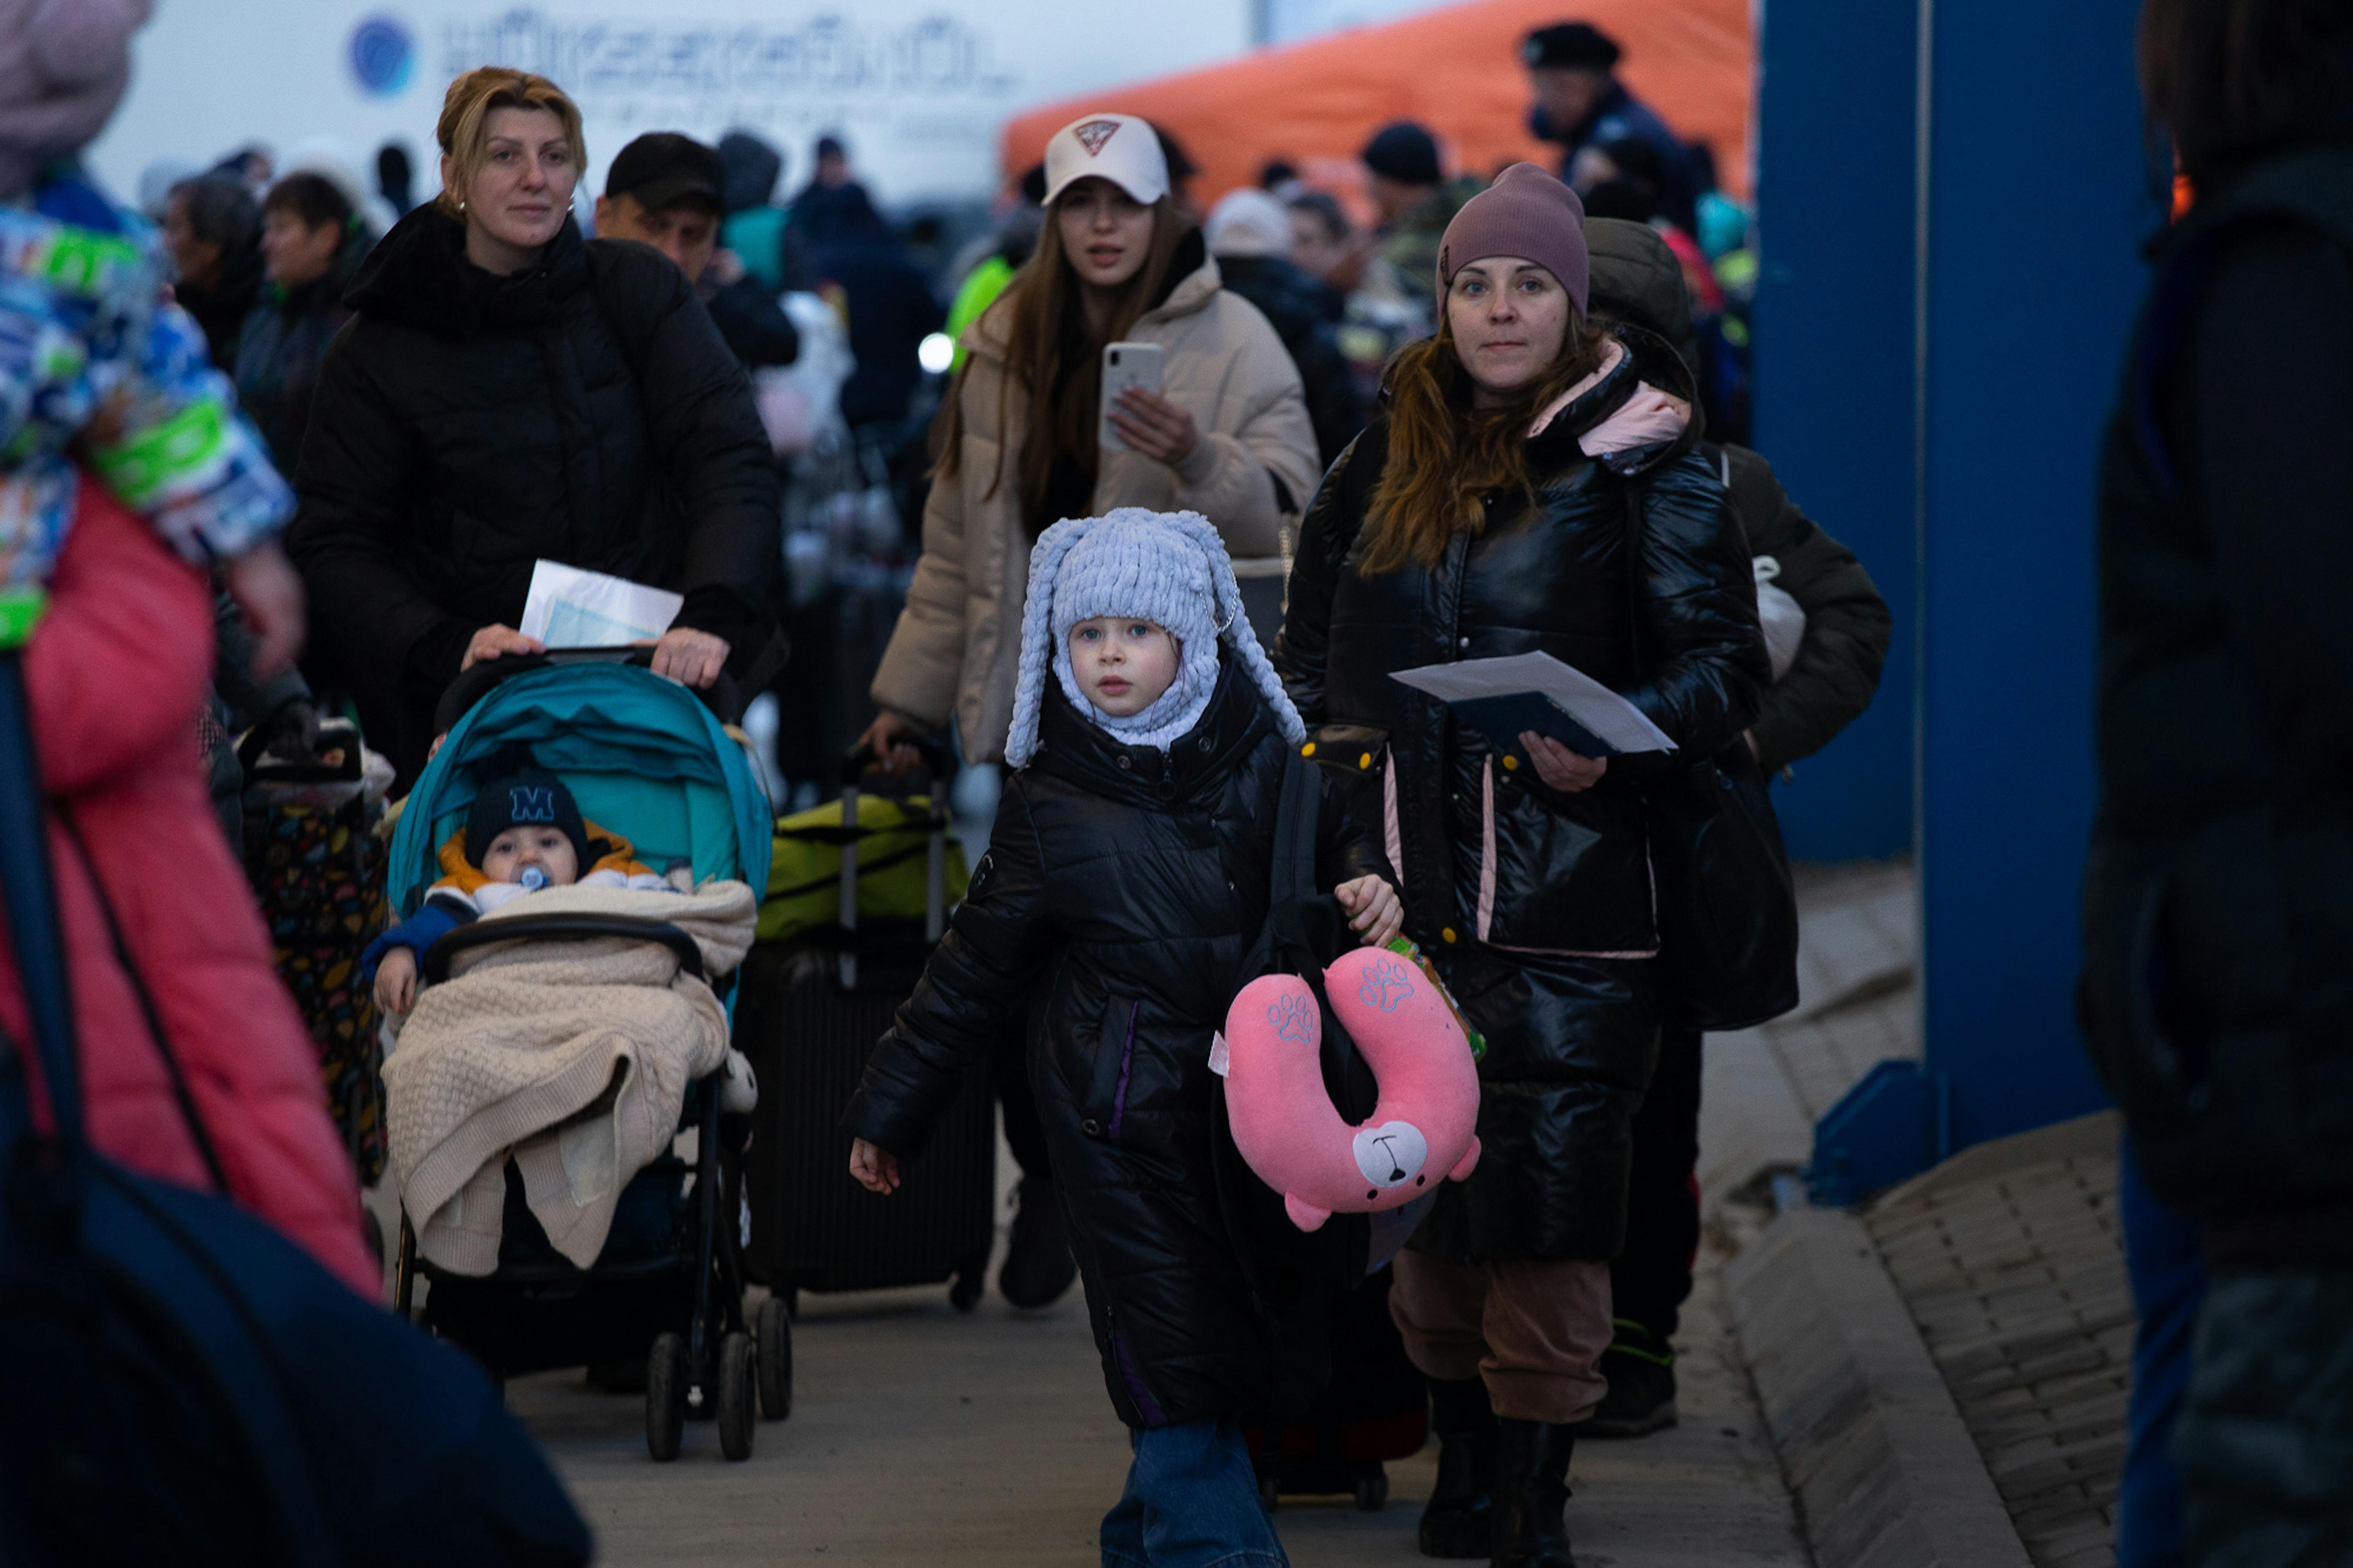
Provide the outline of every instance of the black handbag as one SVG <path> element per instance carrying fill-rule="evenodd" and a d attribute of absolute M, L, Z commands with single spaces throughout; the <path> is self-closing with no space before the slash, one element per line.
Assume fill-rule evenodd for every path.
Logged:
<path fill-rule="evenodd" d="M 0 1035 L 0 1558 L 12 1564 L 576 1564 L 589 1560 L 590 1534 L 549 1467 L 478 1367 L 334 1279 L 305 1251 L 229 1200 L 132 1173 L 90 1146 L 83 1125 L 79 1060 L 20 662 L 0 651 L 0 889 L 49 1117 L 46 1131 L 35 1124 L 24 1044 Z M 219 1181 L 210 1142 L 182 1085 L 181 1110 Z M 176 1085 L 182 1077 L 151 1003 L 147 1021 Z M 118 934 L 117 951 L 142 1003 L 147 996 Z"/>
<path fill-rule="evenodd" d="M 1712 757 L 1672 772 L 1648 787 L 1645 801 L 1657 931 L 1668 1014 L 1683 1026 L 1717 1032 L 1750 1027 L 1788 1012 L 1798 1005 L 1799 919 L 1787 852 L 1761 767 L 1743 737 Z M 1644 526 L 1638 492 L 1627 484 L 1625 547 L 1630 633 L 1637 674 L 1648 668 L 1641 643 L 1641 557 Z"/>

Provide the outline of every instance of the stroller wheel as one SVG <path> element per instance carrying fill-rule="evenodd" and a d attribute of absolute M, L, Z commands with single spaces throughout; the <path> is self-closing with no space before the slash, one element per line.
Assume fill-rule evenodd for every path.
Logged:
<path fill-rule="evenodd" d="M 723 1454 L 729 1461 L 747 1460 L 752 1451 L 757 1416 L 755 1402 L 755 1352 L 751 1336 L 738 1330 L 723 1337 L 720 1351 L 716 1396 L 716 1419 Z"/>
<path fill-rule="evenodd" d="M 657 1462 L 674 1461 L 680 1451 L 685 1421 L 688 1387 L 691 1378 L 687 1344 L 682 1335 L 669 1331 L 657 1335 L 649 1355 L 646 1384 L 648 1450 Z"/>
<path fill-rule="evenodd" d="M 1262 1509 L 1271 1514 L 1278 1510 L 1280 1495 L 1280 1480 L 1276 1471 L 1271 1468 L 1261 1473 L 1258 1478 L 1258 1491 Z"/>
<path fill-rule="evenodd" d="M 782 1420 L 790 1415 L 793 1397 L 793 1351 L 790 1316 L 785 1300 L 773 1296 L 762 1303 L 757 1313 L 756 1367 L 760 1408 L 766 1420 Z"/>
<path fill-rule="evenodd" d="M 1389 1481 L 1384 1470 L 1377 1464 L 1368 1472 L 1358 1475 L 1354 1483 L 1355 1502 L 1357 1509 L 1366 1511 L 1377 1511 L 1385 1508 L 1389 1493 Z"/>

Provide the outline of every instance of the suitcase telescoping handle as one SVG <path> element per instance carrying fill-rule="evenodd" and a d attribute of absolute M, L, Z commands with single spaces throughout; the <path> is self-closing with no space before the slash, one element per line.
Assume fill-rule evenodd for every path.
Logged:
<path fill-rule="evenodd" d="M 927 736 L 907 740 L 919 754 L 919 766 L 912 773 L 896 777 L 883 793 L 912 797 L 921 786 L 927 800 L 926 943 L 936 943 L 945 929 L 944 853 L 948 816 L 944 795 L 951 774 L 945 749 Z M 839 921 L 846 935 L 839 958 L 839 983 L 846 991 L 855 989 L 859 979 L 856 947 L 858 860 L 858 805 L 861 784 L 879 773 L 878 758 L 862 742 L 848 750 L 842 763 L 841 862 Z"/>

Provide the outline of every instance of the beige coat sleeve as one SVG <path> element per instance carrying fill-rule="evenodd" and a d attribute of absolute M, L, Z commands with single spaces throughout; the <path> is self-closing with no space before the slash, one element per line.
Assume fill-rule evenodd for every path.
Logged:
<path fill-rule="evenodd" d="M 1232 320 L 1221 323 L 1236 344 L 1234 368 L 1220 405 L 1217 429 L 1205 430 L 1194 451 L 1176 468 L 1182 506 L 1199 511 L 1218 527 L 1231 554 L 1239 558 L 1278 554 L 1282 524 L 1303 509 L 1320 477 L 1316 446 L 1298 371 L 1270 324 L 1247 302 L 1228 295 L 1218 302 Z M 1288 510 L 1280 506 L 1271 475 L 1279 475 L 1291 495 Z"/>
<path fill-rule="evenodd" d="M 903 608 L 869 691 L 875 703 L 936 730 L 945 727 L 958 695 L 966 640 L 967 575 L 965 498 L 976 446 L 990 445 L 967 435 L 959 472 L 933 484 L 924 510 L 920 552 Z"/>

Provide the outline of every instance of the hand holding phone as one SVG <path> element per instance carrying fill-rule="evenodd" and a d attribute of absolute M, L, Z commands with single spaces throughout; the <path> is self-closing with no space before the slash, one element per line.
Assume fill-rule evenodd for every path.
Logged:
<path fill-rule="evenodd" d="M 1158 345 L 1111 345 L 1120 352 L 1137 347 L 1151 350 L 1149 385 L 1140 377 L 1115 391 L 1110 391 L 1103 406 L 1103 436 L 1107 444 L 1174 468 L 1184 464 L 1200 445 L 1200 430 L 1190 410 L 1157 391 Z M 1107 353 L 1105 370 L 1111 373 L 1115 363 Z M 1122 352 L 1117 364 L 1124 370 L 1126 354 Z"/>
<path fill-rule="evenodd" d="M 1161 344 L 1141 342 L 1114 342 L 1103 348 L 1098 440 L 1102 448 L 1134 451 L 1113 423 L 1121 395 L 1134 388 L 1157 395 L 1162 392 L 1165 353 Z"/>

